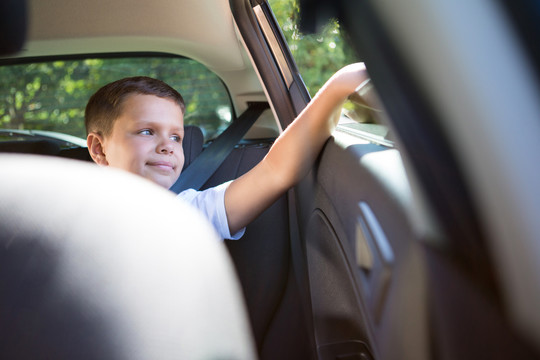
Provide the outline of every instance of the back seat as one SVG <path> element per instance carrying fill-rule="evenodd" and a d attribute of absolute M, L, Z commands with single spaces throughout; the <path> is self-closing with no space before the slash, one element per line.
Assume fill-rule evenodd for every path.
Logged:
<path fill-rule="evenodd" d="M 242 286 L 258 352 L 261 359 L 295 359 L 306 358 L 307 339 L 305 338 L 299 297 L 290 264 L 289 215 L 287 196 L 283 195 L 269 208 L 248 226 L 244 235 L 240 240 L 226 240 L 225 242 L 235 265 Z M 237 146 L 203 187 L 205 189 L 239 177 L 251 169 L 264 158 L 272 144 L 273 140 L 263 140 L 259 142 L 246 143 Z"/>
<path fill-rule="evenodd" d="M 306 330 L 303 326 L 302 310 L 290 263 L 289 215 L 287 196 L 284 195 L 262 214 L 247 226 L 244 236 L 239 240 L 226 240 L 225 244 L 233 260 L 242 288 L 258 352 L 259 359 L 299 359 L 308 358 L 309 348 Z M 259 141 L 244 141 L 234 149 L 217 170 L 203 186 L 203 190 L 239 177 L 248 171 L 261 161 L 268 152 L 274 139 L 264 139 Z M 203 135 L 200 129 L 194 126 L 186 126 L 184 139 L 185 169 L 203 150 Z"/>

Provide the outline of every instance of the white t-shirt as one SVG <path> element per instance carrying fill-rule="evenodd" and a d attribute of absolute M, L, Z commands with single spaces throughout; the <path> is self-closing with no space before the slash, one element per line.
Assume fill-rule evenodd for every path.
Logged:
<path fill-rule="evenodd" d="M 197 191 L 193 189 L 188 189 L 178 194 L 178 198 L 186 201 L 201 211 L 212 224 L 222 239 L 229 239 L 236 240 L 242 237 L 245 231 L 245 227 L 235 234 L 231 236 L 225 209 L 224 198 L 225 191 L 230 183 L 229 181 L 218 186 L 201 191 Z"/>

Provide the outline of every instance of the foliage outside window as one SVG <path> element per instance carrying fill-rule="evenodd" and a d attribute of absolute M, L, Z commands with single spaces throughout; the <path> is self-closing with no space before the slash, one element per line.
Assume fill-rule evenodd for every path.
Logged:
<path fill-rule="evenodd" d="M 220 79 L 201 64 L 191 59 L 167 57 L 136 57 L 132 58 L 100 58 L 44 62 L 25 64 L 0 66 L 0 77 L 3 81 L 0 85 L 0 128 L 22 130 L 45 130 L 63 133 L 85 138 L 84 111 L 87 102 L 91 95 L 105 84 L 124 77 L 144 75 L 163 80 L 182 94 L 186 103 L 185 125 L 195 124 L 201 127 L 207 139 L 213 138 L 227 127 L 232 117 L 229 95 Z"/>
<path fill-rule="evenodd" d="M 299 11 L 298 0 L 269 0 L 269 4 L 280 26 L 308 90 L 312 96 L 320 89 L 327 79 L 331 77 L 335 72 L 344 66 L 359 61 L 355 53 L 346 43 L 343 32 L 336 20 L 332 20 L 317 34 L 302 34 L 299 30 L 298 26 L 300 15 Z"/>
<path fill-rule="evenodd" d="M 334 73 L 344 66 L 359 61 L 358 57 L 347 43 L 345 35 L 336 20 L 330 20 L 318 34 L 303 35 L 299 30 L 300 11 L 297 0 L 268 0 L 270 5 L 279 24 L 307 88 L 312 97 Z M 381 124 L 380 118 L 385 115 L 379 101 L 375 104 L 368 104 L 364 101 L 377 98 L 376 91 L 370 82 L 366 82 L 359 91 L 363 96 L 351 96 L 351 100 L 344 104 L 342 117 L 338 126 L 339 129 L 359 138 L 388 146 L 392 145 L 387 127 Z"/>

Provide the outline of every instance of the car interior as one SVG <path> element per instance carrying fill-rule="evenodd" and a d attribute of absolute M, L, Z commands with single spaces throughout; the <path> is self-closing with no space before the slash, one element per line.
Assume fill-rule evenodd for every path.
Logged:
<path fill-rule="evenodd" d="M 140 358 L 203 358 L 324 359 L 536 359 L 540 351 L 540 172 L 535 156 L 540 153 L 540 57 L 537 44 L 540 7 L 533 0 L 435 3 L 429 0 L 394 1 L 304 0 L 295 3 L 301 14 L 298 27 L 303 33 L 315 32 L 330 19 L 338 19 L 350 46 L 366 65 L 371 78 L 350 97 L 339 124 L 307 176 L 246 227 L 242 240 L 226 240 L 215 248 L 204 242 L 193 251 L 201 261 L 187 272 L 220 273 L 203 254 L 217 250 L 224 276 L 196 279 L 207 286 L 197 299 L 211 297 L 218 301 L 200 307 L 187 302 L 178 313 L 171 309 L 170 318 L 186 316 L 183 311 L 196 308 L 191 331 L 175 321 L 169 328 L 164 317 L 146 332 Z M 140 69 L 125 65 L 136 57 L 142 72 L 161 66 L 154 57 L 172 58 L 179 62 L 164 73 L 181 76 L 173 80 L 189 100 L 183 145 L 186 160 L 177 188 L 206 189 L 241 176 L 261 161 L 279 135 L 312 99 L 269 0 L 94 0 L 4 1 L 5 24 L 0 70 L 35 64 L 112 61 L 101 81 Z M 32 199 L 49 192 L 47 180 L 65 208 L 65 224 L 82 195 L 61 195 L 75 187 L 79 167 L 98 177 L 84 144 L 51 127 L 30 130 L 14 127 L 0 116 L 1 203 L 12 204 L 14 189 L 30 189 L 38 181 L 42 187 L 20 195 L 28 200 L 20 204 L 31 207 Z M 19 358 L 30 358 L 41 352 L 45 358 L 70 358 L 92 344 L 73 342 L 66 352 L 53 352 L 69 344 L 69 336 L 60 340 L 45 336 L 44 324 L 51 326 L 72 314 L 37 324 L 23 344 L 37 343 L 35 352 L 9 352 L 19 348 L 2 345 L 0 355 L 20 354 Z M 180 297 L 185 278 L 177 274 L 186 270 L 169 257 L 171 272 L 152 270 L 159 283 L 142 284 L 158 295 Z M 32 294 L 34 282 L 18 283 L 8 272 L 20 271 L 15 256 L 4 250 L 2 261 L 19 270 L 3 269 L 2 294 Z M 9 245 L 13 224 L 40 229 L 40 214 L 28 219 L 23 210 L 2 223 L 3 240 Z M 32 327 L 32 317 L 40 318 L 42 305 L 28 305 L 33 310 L 24 316 L 10 315 L 11 324 Z M 109 266 L 112 287 L 134 281 L 128 272 Z M 49 168 L 62 175 L 53 178 L 16 170 L 26 163 L 27 167 Z M 155 297 L 121 313 L 124 319 L 134 315 L 128 311 L 153 312 Z M 54 231 L 38 242 L 46 255 L 57 250 Z M 90 283 L 100 289 L 109 274 L 91 273 L 80 284 Z M 218 86 L 226 101 L 204 113 L 203 100 L 217 101 Z M 117 238 L 107 238 L 90 249 L 99 261 L 103 258 L 101 247 Z M 67 255 L 80 256 L 79 240 L 74 234 Z M 236 304 L 226 321 L 219 301 Z M 15 78 L 0 79 L 0 90 L 9 93 Z M 99 307 L 110 301 L 117 307 L 120 291 L 110 298 L 99 297 Z M 26 310 L 13 304 L 22 299 L 1 295 L 14 311 Z M 112 204 L 108 213 L 115 218 L 114 193 L 99 198 Z M 79 284 L 75 301 L 83 301 L 90 291 Z M 123 239 L 113 251 L 130 253 L 130 246 Z M 221 342 L 214 331 L 203 337 L 215 323 L 225 336 Z M 45 257 L 40 267 L 54 266 L 55 257 Z M 149 268 L 167 249 L 146 260 Z M 16 344 L 23 331 L 13 333 L 8 343 Z M 107 346 L 127 346 L 128 336 Z M 102 357 L 103 353 L 83 353 L 86 359 Z M 11 206 L 2 207 L 2 219 L 12 212 Z M 82 90 L 91 77 L 80 76 Z M 60 97 L 45 100 L 60 107 Z M 129 353 L 110 351 L 112 359 Z M 0 325 L 0 334 L 9 334 L 7 325 Z M 57 269 L 71 272 L 72 262 Z M 181 280 L 173 290 L 164 285 Z M 89 259 L 80 266 L 88 270 L 92 263 Z M 81 113 L 73 112 L 80 126 Z M 119 189 L 119 194 L 128 194 L 128 189 Z"/>

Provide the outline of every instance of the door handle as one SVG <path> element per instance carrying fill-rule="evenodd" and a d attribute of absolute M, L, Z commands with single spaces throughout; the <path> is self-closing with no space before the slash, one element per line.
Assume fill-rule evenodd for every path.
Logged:
<path fill-rule="evenodd" d="M 364 278 L 364 282 L 369 299 L 370 307 L 375 317 L 375 322 L 379 321 L 392 275 L 392 269 L 394 262 L 394 254 L 391 246 L 377 218 L 369 205 L 365 202 L 359 202 L 360 214 L 358 218 L 356 232 L 356 262 L 361 271 L 360 275 Z"/>

